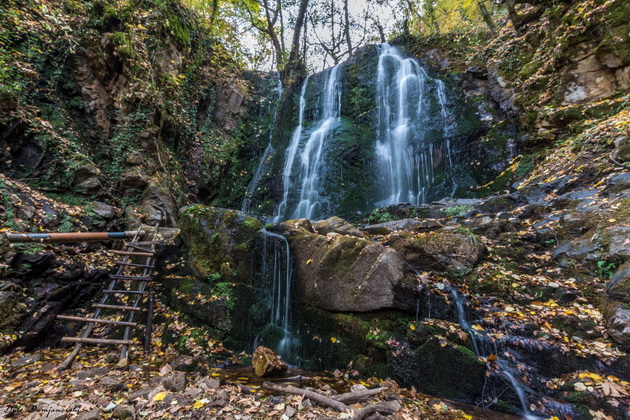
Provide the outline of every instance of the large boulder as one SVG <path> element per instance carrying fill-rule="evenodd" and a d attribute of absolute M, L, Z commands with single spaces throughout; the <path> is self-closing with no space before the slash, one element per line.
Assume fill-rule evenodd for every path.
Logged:
<path fill-rule="evenodd" d="M 309 305 L 332 311 L 353 312 L 365 312 L 395 307 L 395 290 L 402 286 L 405 276 L 403 269 L 405 263 L 395 250 L 359 237 L 332 232 L 325 235 L 317 233 L 306 219 L 285 222 L 283 226 L 288 230 L 287 236 L 292 250 L 294 268 L 297 279 L 299 292 Z"/>
<path fill-rule="evenodd" d="M 487 249 L 472 232 L 460 227 L 448 226 L 435 231 L 421 234 L 415 234 L 400 232 L 391 236 L 385 243 L 401 254 L 405 261 L 417 269 L 436 271 L 435 270 L 456 274 L 465 274 L 478 264 L 487 253 Z"/>

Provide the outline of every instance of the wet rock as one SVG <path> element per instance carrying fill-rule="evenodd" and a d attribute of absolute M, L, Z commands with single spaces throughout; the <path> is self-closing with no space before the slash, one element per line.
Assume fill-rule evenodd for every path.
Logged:
<path fill-rule="evenodd" d="M 114 392 L 122 390 L 125 388 L 124 384 L 122 383 L 120 379 L 116 377 L 107 376 L 102 378 L 98 381 L 99 384 L 104 386 Z"/>
<path fill-rule="evenodd" d="M 610 230 L 611 237 L 609 251 L 610 255 L 617 256 L 630 256 L 630 227 L 617 227 Z"/>
<path fill-rule="evenodd" d="M 91 203 L 93 212 L 104 219 L 108 220 L 113 219 L 116 215 L 116 210 L 113 206 L 97 201 Z"/>
<path fill-rule="evenodd" d="M 177 227 L 177 208 L 169 190 L 165 187 L 160 185 L 154 181 L 150 181 L 144 193 L 141 206 L 146 215 L 145 220 L 147 224 L 154 225 L 158 223 L 162 226 L 166 226 Z"/>
<path fill-rule="evenodd" d="M 611 187 L 617 187 L 630 188 L 630 172 L 625 172 L 621 173 L 617 173 L 609 177 L 607 181 L 607 185 Z"/>
<path fill-rule="evenodd" d="M 22 357 L 12 362 L 11 365 L 13 367 L 21 368 L 34 363 L 41 361 L 43 357 L 41 354 L 34 354 L 36 355 L 31 355 Z"/>
<path fill-rule="evenodd" d="M 556 259 L 562 256 L 575 257 L 579 257 L 591 254 L 598 249 L 598 245 L 590 240 L 588 239 L 578 239 L 580 240 L 562 242 L 556 247 L 552 253 L 552 257 Z"/>
<path fill-rule="evenodd" d="M 626 350 L 630 350 L 630 310 L 620 307 L 616 307 L 607 321 L 608 332 L 611 338 Z"/>
<path fill-rule="evenodd" d="M 196 386 L 204 390 L 211 390 L 218 389 L 220 385 L 220 380 L 214 378 L 208 377 L 204 377 L 206 378 L 202 378 L 199 382 L 197 382 Z"/>
<path fill-rule="evenodd" d="M 279 356 L 272 350 L 263 346 L 259 346 L 254 352 L 252 360 L 252 365 L 255 375 L 261 377 L 277 376 L 285 373 L 288 369 L 287 364 L 283 362 Z"/>
<path fill-rule="evenodd" d="M 303 221 L 289 221 L 282 224 L 288 231 L 287 235 L 292 251 L 298 291 L 309 305 L 332 311 L 355 311 L 362 312 L 395 307 L 395 289 L 400 286 L 404 279 L 404 262 L 395 250 L 360 238 L 336 234 L 320 235 L 302 227 Z"/>
<path fill-rule="evenodd" d="M 20 321 L 27 311 L 27 306 L 22 301 L 23 297 L 18 292 L 11 290 L 0 291 L 0 328 L 10 330 L 16 329 L 20 322 Z M 3 283 L 8 287 L 12 287 L 12 283 Z"/>
<path fill-rule="evenodd" d="M 153 391 L 153 388 L 149 387 L 147 387 L 134 392 L 128 396 L 128 402 L 132 402 L 138 399 L 148 399 L 149 394 Z"/>
<path fill-rule="evenodd" d="M 76 191 L 83 194 L 97 194 L 102 190 L 103 186 L 101 181 L 99 178 L 100 172 L 96 166 L 92 164 L 84 164 L 75 170 L 73 185 Z"/>
<path fill-rule="evenodd" d="M 96 368 L 88 370 L 80 371 L 76 374 L 77 379 L 84 380 L 88 378 L 94 379 L 94 378 L 105 375 L 109 372 L 109 369 L 105 367 L 101 367 L 103 368 Z"/>
<path fill-rule="evenodd" d="M 461 228 L 446 227 L 420 236 L 401 234 L 392 237 L 385 243 L 403 255 L 404 260 L 413 266 L 419 269 L 437 270 L 459 274 L 469 272 L 487 253 L 486 247 L 476 237 L 473 233 Z"/>
<path fill-rule="evenodd" d="M 168 390 L 174 392 L 179 392 L 184 390 L 186 386 L 187 381 L 185 372 L 177 372 L 173 374 L 166 377 L 162 379 L 162 385 Z"/>
<path fill-rule="evenodd" d="M 615 161 L 623 164 L 629 162 L 630 162 L 630 137 L 624 135 L 618 137 L 614 140 L 615 148 L 611 154 L 611 156 Z M 630 66 L 626 68 L 630 70 Z"/>
<path fill-rule="evenodd" d="M 613 298 L 622 301 L 626 303 L 630 303 L 630 263 L 628 263 L 623 266 L 616 272 L 611 280 L 607 285 L 608 294 Z"/>
<path fill-rule="evenodd" d="M 99 420 L 103 417 L 100 410 L 99 409 L 95 409 L 80 414 L 74 419 L 77 420 Z"/>
<path fill-rule="evenodd" d="M 93 177 L 81 181 L 75 184 L 74 187 L 77 192 L 88 195 L 94 195 L 99 193 L 103 190 L 103 185 L 99 178 Z"/>
<path fill-rule="evenodd" d="M 139 166 L 143 164 L 144 160 L 144 156 L 139 152 L 136 151 L 129 153 L 125 161 L 126 164 L 130 166 Z"/>
<path fill-rule="evenodd" d="M 125 224 L 128 229 L 135 229 L 142 224 L 141 216 L 138 211 L 131 206 L 127 206 L 125 209 Z"/>
<path fill-rule="evenodd" d="M 512 194 L 508 195 L 505 195 L 493 197 L 484 200 L 476 206 L 477 210 L 482 213 L 496 213 L 509 211 L 523 204 L 523 201 L 518 194 Z"/>
<path fill-rule="evenodd" d="M 441 223 L 434 219 L 423 219 L 419 220 L 415 219 L 404 219 L 393 221 L 369 225 L 362 228 L 362 231 L 372 235 L 387 235 L 395 231 L 416 232 L 425 232 L 439 229 L 444 226 Z"/>
<path fill-rule="evenodd" d="M 486 367 L 469 348 L 451 343 L 443 347 L 438 337 L 430 337 L 426 342 L 413 350 L 403 347 L 395 350 L 394 354 L 389 359 L 389 374 L 397 381 L 405 386 L 413 386 L 422 392 L 443 396 L 469 402 L 473 402 L 480 398 L 484 388 Z"/>
<path fill-rule="evenodd" d="M 135 414 L 135 410 L 132 406 L 126 405 L 117 405 L 114 409 L 112 413 L 112 418 L 121 419 L 125 419 L 134 418 Z"/>
<path fill-rule="evenodd" d="M 142 189 L 148 185 L 148 178 L 147 174 L 140 170 L 136 169 L 124 172 L 121 175 L 120 184 L 123 189 L 129 189 L 131 188 Z"/>
<path fill-rule="evenodd" d="M 363 237 L 365 235 L 363 233 L 351 224 L 344 220 L 338 217 L 334 216 L 325 220 L 319 221 L 312 224 L 315 231 L 321 235 L 325 235 L 329 233 L 336 233 L 353 236 L 359 237 Z"/>

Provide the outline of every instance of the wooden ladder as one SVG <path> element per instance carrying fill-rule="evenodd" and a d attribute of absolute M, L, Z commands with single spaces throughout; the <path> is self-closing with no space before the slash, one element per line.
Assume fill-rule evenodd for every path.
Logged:
<path fill-rule="evenodd" d="M 145 331 L 144 349 L 147 354 L 150 350 L 151 334 L 153 317 L 154 295 L 152 276 L 156 261 L 156 248 L 163 243 L 158 236 L 157 224 L 151 231 L 146 232 L 139 230 L 131 241 L 124 244 L 124 250 L 120 251 L 112 250 L 111 253 L 122 256 L 121 261 L 117 261 L 118 268 L 115 274 L 109 274 L 110 281 L 107 287 L 103 290 L 103 298 L 91 306 L 96 309 L 91 317 L 85 317 L 58 315 L 57 320 L 88 323 L 78 337 L 63 337 L 60 341 L 76 343 L 73 351 L 57 369 L 61 371 L 68 368 L 72 363 L 81 350 L 84 344 L 111 345 L 120 345 L 119 367 L 127 366 L 129 346 L 137 344 L 131 337 L 132 329 L 143 326 L 135 321 L 136 314 L 143 311 L 147 312 Z M 112 332 L 124 326 L 123 339 L 114 339 L 89 336 L 93 334 L 94 327 L 98 324 L 102 324 L 112 327 Z M 146 308 L 140 306 L 146 297 Z M 144 237 L 140 240 L 142 233 Z"/>

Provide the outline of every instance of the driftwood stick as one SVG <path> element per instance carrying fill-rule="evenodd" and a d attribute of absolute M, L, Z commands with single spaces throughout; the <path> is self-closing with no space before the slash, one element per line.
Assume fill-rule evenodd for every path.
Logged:
<path fill-rule="evenodd" d="M 381 387 L 379 388 L 369 389 L 361 391 L 353 392 L 346 393 L 334 396 L 333 399 L 340 402 L 347 404 L 352 404 L 363 401 L 382 392 L 386 388 Z"/>
<path fill-rule="evenodd" d="M 262 386 L 266 389 L 279 392 L 303 396 L 311 400 L 335 409 L 339 411 L 345 411 L 352 410 L 347 405 L 343 403 L 316 392 L 289 386 L 280 385 L 265 381 Z"/>
<path fill-rule="evenodd" d="M 391 401 L 389 402 L 369 405 L 359 410 L 357 410 L 351 420 L 362 420 L 373 414 L 377 413 L 385 415 L 392 415 L 400 409 L 400 404 L 396 401 Z"/>

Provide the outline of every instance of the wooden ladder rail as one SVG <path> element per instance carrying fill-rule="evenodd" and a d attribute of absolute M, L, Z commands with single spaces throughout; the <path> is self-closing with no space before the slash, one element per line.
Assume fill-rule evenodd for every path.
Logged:
<path fill-rule="evenodd" d="M 150 287 L 149 297 L 148 301 L 147 322 L 145 329 L 145 342 L 144 349 L 147 354 L 151 343 L 150 342 L 153 311 L 153 301 L 152 297 L 153 293 L 152 287 Z M 128 365 L 128 345 L 123 343 L 119 358 L 119 366 L 123 367 Z M 159 222 L 154 228 L 153 234 L 151 236 L 152 242 L 150 246 L 151 253 L 155 253 L 155 242 L 158 232 Z M 142 277 L 151 277 L 153 269 L 153 267 L 147 267 L 143 269 Z M 146 258 L 145 265 L 150 266 L 155 266 L 155 255 Z M 138 307 L 144 295 L 138 294 L 134 302 L 131 306 Z M 144 292 L 148 282 L 143 281 L 139 283 L 138 291 Z M 125 327 L 124 340 L 129 340 L 129 335 L 131 331 L 131 327 Z M 134 322 L 135 312 L 131 311 L 128 316 L 127 322 Z"/>
<path fill-rule="evenodd" d="M 62 371 L 66 369 L 70 366 L 81 350 L 84 344 L 83 342 L 77 342 L 74 349 L 70 355 L 61 363 L 57 369 L 58 371 Z M 89 322 L 78 338 L 87 339 L 92 332 L 95 324 L 94 322 Z M 106 304 L 110 296 L 109 294 L 105 294 L 101 299 L 99 303 L 100 305 Z M 116 285 L 119 280 L 114 278 L 109 284 L 108 290 L 112 290 Z M 102 309 L 97 307 L 92 318 L 98 318 Z M 117 271 L 117 275 L 121 275 L 124 271 L 125 266 L 121 265 Z M 140 238 L 141 231 L 139 229 L 133 239 L 134 242 Z M 129 261 L 130 257 L 131 256 L 127 255 L 122 259 L 125 263 Z"/>

